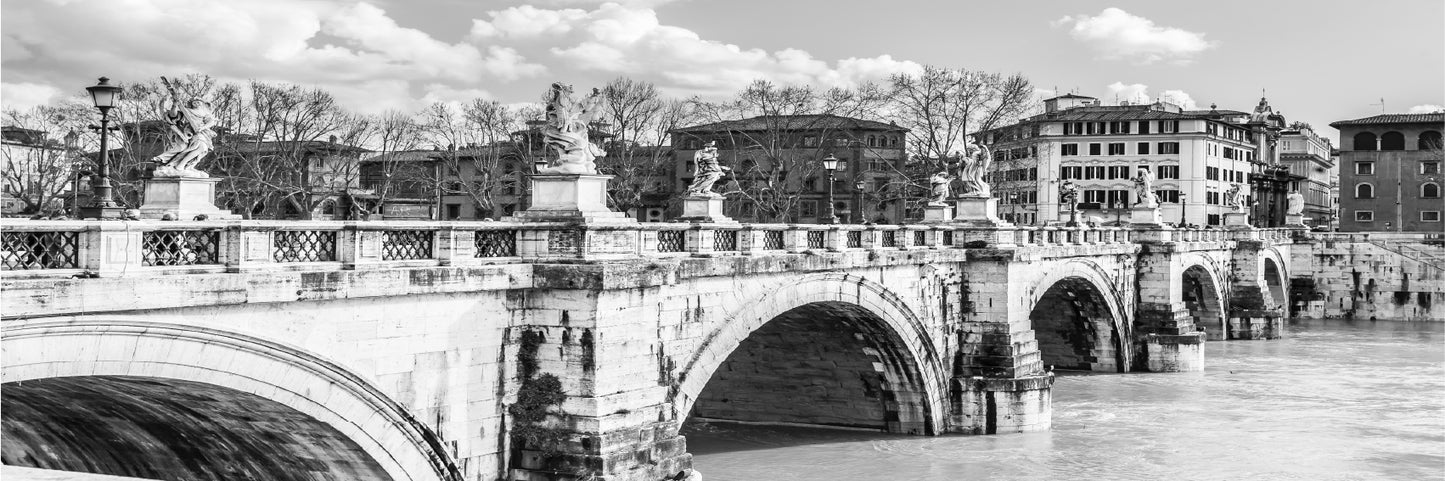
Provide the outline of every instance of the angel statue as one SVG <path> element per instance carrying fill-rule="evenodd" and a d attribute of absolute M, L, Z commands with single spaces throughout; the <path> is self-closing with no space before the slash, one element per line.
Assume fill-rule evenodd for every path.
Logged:
<path fill-rule="evenodd" d="M 572 87 L 561 83 L 553 83 L 547 97 L 545 125 L 540 129 L 546 144 L 556 152 L 557 158 L 537 171 L 546 174 L 597 174 L 594 158 L 605 156 L 604 151 L 590 141 L 589 126 L 602 112 L 602 95 L 596 87 L 581 103 L 572 100 Z"/>
<path fill-rule="evenodd" d="M 1242 184 L 1233 182 L 1225 194 L 1225 205 L 1233 208 L 1235 212 L 1245 212 L 1245 195 Z"/>
<path fill-rule="evenodd" d="M 973 198 L 986 198 L 991 197 L 991 189 L 989 185 L 984 179 L 992 160 L 992 155 L 988 148 L 977 143 L 976 139 L 970 141 L 961 160 L 960 177 L 967 192 L 960 197 Z"/>
<path fill-rule="evenodd" d="M 1137 171 L 1137 176 L 1133 179 L 1136 190 L 1136 195 L 1138 200 L 1135 205 L 1148 208 L 1154 208 L 1158 207 L 1158 199 L 1153 187 L 1154 176 L 1151 170 L 1147 167 L 1140 167 Z"/>
<path fill-rule="evenodd" d="M 1286 213 L 1289 215 L 1303 215 L 1304 206 L 1304 198 L 1300 192 L 1296 190 L 1287 195 L 1287 208 Z"/>
<path fill-rule="evenodd" d="M 686 189 L 685 196 L 692 197 L 710 197 L 714 198 L 722 196 L 712 191 L 714 184 L 723 177 L 725 172 L 730 169 L 719 164 L 716 142 L 711 140 L 700 150 L 695 153 L 694 158 L 695 169 L 693 183 Z"/>
<path fill-rule="evenodd" d="M 951 193 L 950 185 L 954 177 L 946 169 L 936 173 L 930 177 L 931 192 L 932 196 L 928 205 L 937 206 L 944 206 Z"/>
<path fill-rule="evenodd" d="M 213 139 L 216 134 L 214 130 L 216 119 L 209 103 L 199 98 L 193 98 L 182 106 L 179 95 L 168 79 L 160 77 L 170 94 L 170 98 L 162 100 L 164 120 L 169 129 L 169 144 L 165 151 L 151 159 L 157 166 L 152 175 L 159 177 L 172 177 L 205 178 L 210 176 L 195 167 L 213 149 Z"/>

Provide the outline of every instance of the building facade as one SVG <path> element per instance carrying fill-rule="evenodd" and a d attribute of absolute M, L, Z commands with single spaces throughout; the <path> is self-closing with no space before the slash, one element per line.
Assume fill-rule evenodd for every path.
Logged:
<path fill-rule="evenodd" d="M 721 164 L 732 169 L 728 178 L 718 182 L 715 191 L 728 191 L 727 215 L 744 222 L 783 222 L 828 223 L 829 175 L 821 161 L 830 155 L 840 161 L 832 176 L 832 211 L 839 223 L 903 223 L 908 206 L 923 199 L 909 199 L 910 190 L 904 186 L 906 129 L 892 124 L 833 115 L 818 114 L 760 116 L 742 120 L 718 122 L 677 129 L 671 132 L 674 157 L 676 192 L 684 192 L 694 177 L 694 154 L 710 142 L 715 142 Z"/>
<path fill-rule="evenodd" d="M 1340 230 L 1351 232 L 1366 231 L 1445 232 L 1445 224 L 1441 217 L 1445 210 L 1445 196 L 1441 196 L 1445 178 L 1442 174 L 1442 133 L 1445 129 L 1445 111 L 1427 114 L 1385 114 L 1359 119 L 1339 121 L 1329 124 L 1340 131 Z"/>
<path fill-rule="evenodd" d="M 1226 194 L 1236 183 L 1247 192 L 1279 157 L 1274 138 L 1283 126 L 1283 117 L 1273 113 L 1263 98 L 1255 113 L 1218 109 L 1186 111 L 1170 103 L 1103 105 L 1093 97 L 1071 94 L 1045 100 L 1045 112 L 1010 126 L 981 132 L 982 142 L 992 148 L 995 160 L 989 168 L 995 196 L 1000 199 L 999 215 L 1018 224 L 1045 225 L 1069 220 L 1071 207 L 1061 201 L 1060 188 L 1067 181 L 1080 191 L 1077 207 L 1082 221 L 1105 223 L 1124 221 L 1129 207 L 1138 201 L 1133 180 L 1143 168 L 1155 176 L 1154 187 L 1164 222 L 1172 224 L 1222 225 L 1223 214 L 1233 209 L 1225 205 Z"/>
<path fill-rule="evenodd" d="M 1291 174 L 1303 178 L 1289 185 L 1291 191 L 1296 191 L 1303 195 L 1305 224 L 1310 226 L 1326 228 L 1330 226 L 1333 220 L 1335 207 L 1331 190 L 1336 167 L 1332 154 L 1334 148 L 1331 141 L 1317 134 L 1307 125 L 1295 125 L 1282 131 L 1279 146 L 1281 161 L 1288 169 Z"/>

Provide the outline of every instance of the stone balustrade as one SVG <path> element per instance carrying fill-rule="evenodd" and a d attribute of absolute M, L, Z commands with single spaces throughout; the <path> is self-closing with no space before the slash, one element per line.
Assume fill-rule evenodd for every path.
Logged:
<path fill-rule="evenodd" d="M 312 270 L 471 265 L 574 259 L 597 260 L 644 257 L 742 255 L 894 249 L 1011 248 L 1121 244 L 1145 241 L 1220 242 L 1235 240 L 1289 242 L 1298 228 L 1251 229 L 1024 226 L 979 227 L 962 224 L 877 225 L 650 223 L 588 224 L 545 222 L 386 221 L 382 222 L 294 221 L 19 221 L 0 225 L 0 259 L 4 277 L 107 276 L 275 270 Z"/>

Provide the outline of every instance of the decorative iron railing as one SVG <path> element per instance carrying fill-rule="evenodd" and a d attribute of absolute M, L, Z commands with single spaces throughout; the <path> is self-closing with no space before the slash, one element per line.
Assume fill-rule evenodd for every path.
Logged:
<path fill-rule="evenodd" d="M 142 233 L 142 266 L 183 266 L 219 264 L 220 229 L 206 229 L 204 230 L 165 230 Z"/>
<path fill-rule="evenodd" d="M 762 231 L 762 250 L 780 250 L 784 249 L 783 235 L 784 231 L 771 230 L 766 231 Z"/>
<path fill-rule="evenodd" d="M 714 232 L 714 251 L 720 251 L 725 252 L 738 250 L 738 231 L 732 230 L 721 230 Z"/>
<path fill-rule="evenodd" d="M 511 257 L 516 256 L 516 244 L 517 230 L 511 229 L 507 230 L 483 230 L 475 232 L 474 245 L 474 257 L 481 258 Z"/>
<path fill-rule="evenodd" d="M 275 262 L 285 263 L 304 262 L 332 262 L 337 260 L 337 231 L 303 230 L 296 231 L 277 231 L 272 234 L 273 258 Z"/>
<path fill-rule="evenodd" d="M 686 231 L 678 230 L 662 230 L 657 232 L 658 238 L 657 251 L 662 253 L 681 252 L 686 252 Z"/>
<path fill-rule="evenodd" d="M 417 260 L 433 258 L 433 238 L 436 232 L 428 230 L 388 230 L 382 232 L 382 260 Z"/>
<path fill-rule="evenodd" d="M 0 262 L 5 270 L 73 269 L 80 267 L 79 258 L 79 232 L 5 232 L 0 235 Z"/>
<path fill-rule="evenodd" d="M 811 230 L 806 233 L 807 248 L 812 249 L 822 249 L 825 243 L 824 241 L 826 233 L 825 231 L 817 230 Z"/>
<path fill-rule="evenodd" d="M 846 248 L 862 248 L 862 241 L 863 231 L 851 230 L 846 232 Z"/>

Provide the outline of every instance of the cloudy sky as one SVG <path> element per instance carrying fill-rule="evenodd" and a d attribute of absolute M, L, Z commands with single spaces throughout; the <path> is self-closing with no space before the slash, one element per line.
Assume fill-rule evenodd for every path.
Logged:
<path fill-rule="evenodd" d="M 1181 103 L 1249 111 L 1264 88 L 1273 106 L 1291 120 L 1309 121 L 1334 138 L 1328 122 L 1382 112 L 1424 111 L 1445 104 L 1445 1 L 1403 0 L 1384 2 L 1219 0 L 1214 2 L 1092 1 L 977 2 L 808 0 L 639 0 L 614 3 L 582 0 L 67 0 L 7 0 L 0 5 L 3 28 L 0 103 L 21 108 L 80 92 L 102 74 L 121 81 L 198 72 L 229 80 L 258 79 L 324 87 L 354 110 L 412 109 L 431 101 L 486 97 L 508 102 L 534 101 L 551 81 L 566 81 L 584 90 L 620 75 L 651 81 L 675 95 L 725 96 L 755 78 L 822 86 L 847 85 L 929 65 L 1024 73 L 1042 90 L 1081 93 L 1113 101 L 1168 98 Z"/>

